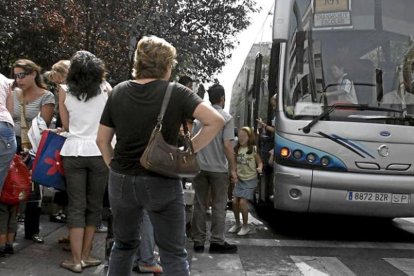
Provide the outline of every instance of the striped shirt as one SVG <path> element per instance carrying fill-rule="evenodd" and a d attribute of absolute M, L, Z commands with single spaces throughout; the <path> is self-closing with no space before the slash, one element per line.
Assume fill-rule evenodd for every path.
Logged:
<path fill-rule="evenodd" d="M 46 91 L 42 96 L 29 103 L 25 105 L 26 115 L 26 120 L 27 124 L 30 128 L 32 121 L 40 112 L 43 105 L 50 104 L 55 104 L 55 98 L 52 92 Z M 21 113 L 20 96 L 21 90 L 16 88 L 13 92 L 14 100 L 13 119 L 15 123 L 14 129 L 17 137 L 21 135 Z"/>

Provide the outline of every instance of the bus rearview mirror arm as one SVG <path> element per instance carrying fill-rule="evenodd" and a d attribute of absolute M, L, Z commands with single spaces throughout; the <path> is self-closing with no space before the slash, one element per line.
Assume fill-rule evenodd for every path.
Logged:
<path fill-rule="evenodd" d="M 376 96 L 378 104 L 379 105 L 382 100 L 383 96 L 383 71 L 380 69 L 376 69 L 376 73 L 375 71 L 376 77 Z"/>

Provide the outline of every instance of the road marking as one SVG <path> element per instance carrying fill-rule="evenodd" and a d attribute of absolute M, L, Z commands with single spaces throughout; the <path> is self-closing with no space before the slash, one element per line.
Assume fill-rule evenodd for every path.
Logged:
<path fill-rule="evenodd" d="M 191 268 L 191 275 L 196 276 L 219 276 L 234 276 L 245 275 L 245 274 L 240 258 L 238 254 L 213 254 L 205 253 L 199 254 L 195 253 L 192 255 Z"/>
<path fill-rule="evenodd" d="M 384 260 L 405 273 L 410 276 L 414 276 L 414 259 L 410 258 L 383 258 L 383 260 Z"/>
<path fill-rule="evenodd" d="M 302 273 L 303 275 L 322 276 L 357 276 L 349 269 L 340 261 L 334 257 L 326 257 L 304 256 L 289 256 L 294 261 L 296 265 Z"/>
<path fill-rule="evenodd" d="M 414 250 L 414 244 L 412 243 L 379 242 L 368 242 L 328 241 L 297 240 L 289 240 L 267 239 L 257 239 L 235 238 L 226 237 L 226 239 L 229 243 L 238 245 L 247 246 L 254 246 L 277 247 L 304 247 L 308 248 L 312 247 L 319 248 L 347 248 L 351 249 L 356 248 L 377 249 L 392 250 Z"/>

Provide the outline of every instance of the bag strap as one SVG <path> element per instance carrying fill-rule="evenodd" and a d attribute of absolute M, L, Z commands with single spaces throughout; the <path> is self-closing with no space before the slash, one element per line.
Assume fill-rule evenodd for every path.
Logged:
<path fill-rule="evenodd" d="M 20 103 L 21 107 L 20 111 L 21 123 L 20 121 L 21 127 L 27 128 L 26 113 L 26 105 L 24 101 L 24 98 L 23 91 L 20 91 Z"/>
<path fill-rule="evenodd" d="M 187 135 L 189 132 L 188 125 L 187 127 L 187 122 L 184 118 L 182 121 L 182 125 L 184 130 L 184 134 Z"/>
<path fill-rule="evenodd" d="M 160 131 L 162 126 L 162 121 L 167 107 L 172 93 L 172 91 L 175 85 L 175 83 L 169 83 L 166 90 L 164 98 L 162 103 L 161 110 L 157 118 L 157 124 L 155 128 L 158 128 Z"/>
<path fill-rule="evenodd" d="M 29 126 L 28 125 L 26 118 L 26 105 L 24 99 L 23 91 L 20 91 L 20 116 L 21 132 L 20 137 L 21 135 L 21 144 L 22 150 L 24 150 L 32 148 L 28 135 Z"/>

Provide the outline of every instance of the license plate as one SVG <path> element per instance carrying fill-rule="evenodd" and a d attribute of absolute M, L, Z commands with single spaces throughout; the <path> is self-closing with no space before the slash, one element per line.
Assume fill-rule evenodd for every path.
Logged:
<path fill-rule="evenodd" d="M 386 193 L 368 192 L 364 192 L 348 191 L 347 194 L 347 199 L 348 201 L 369 202 L 392 203 L 399 204 L 407 204 L 411 201 L 410 200 L 409 194 L 398 194 Z"/>

